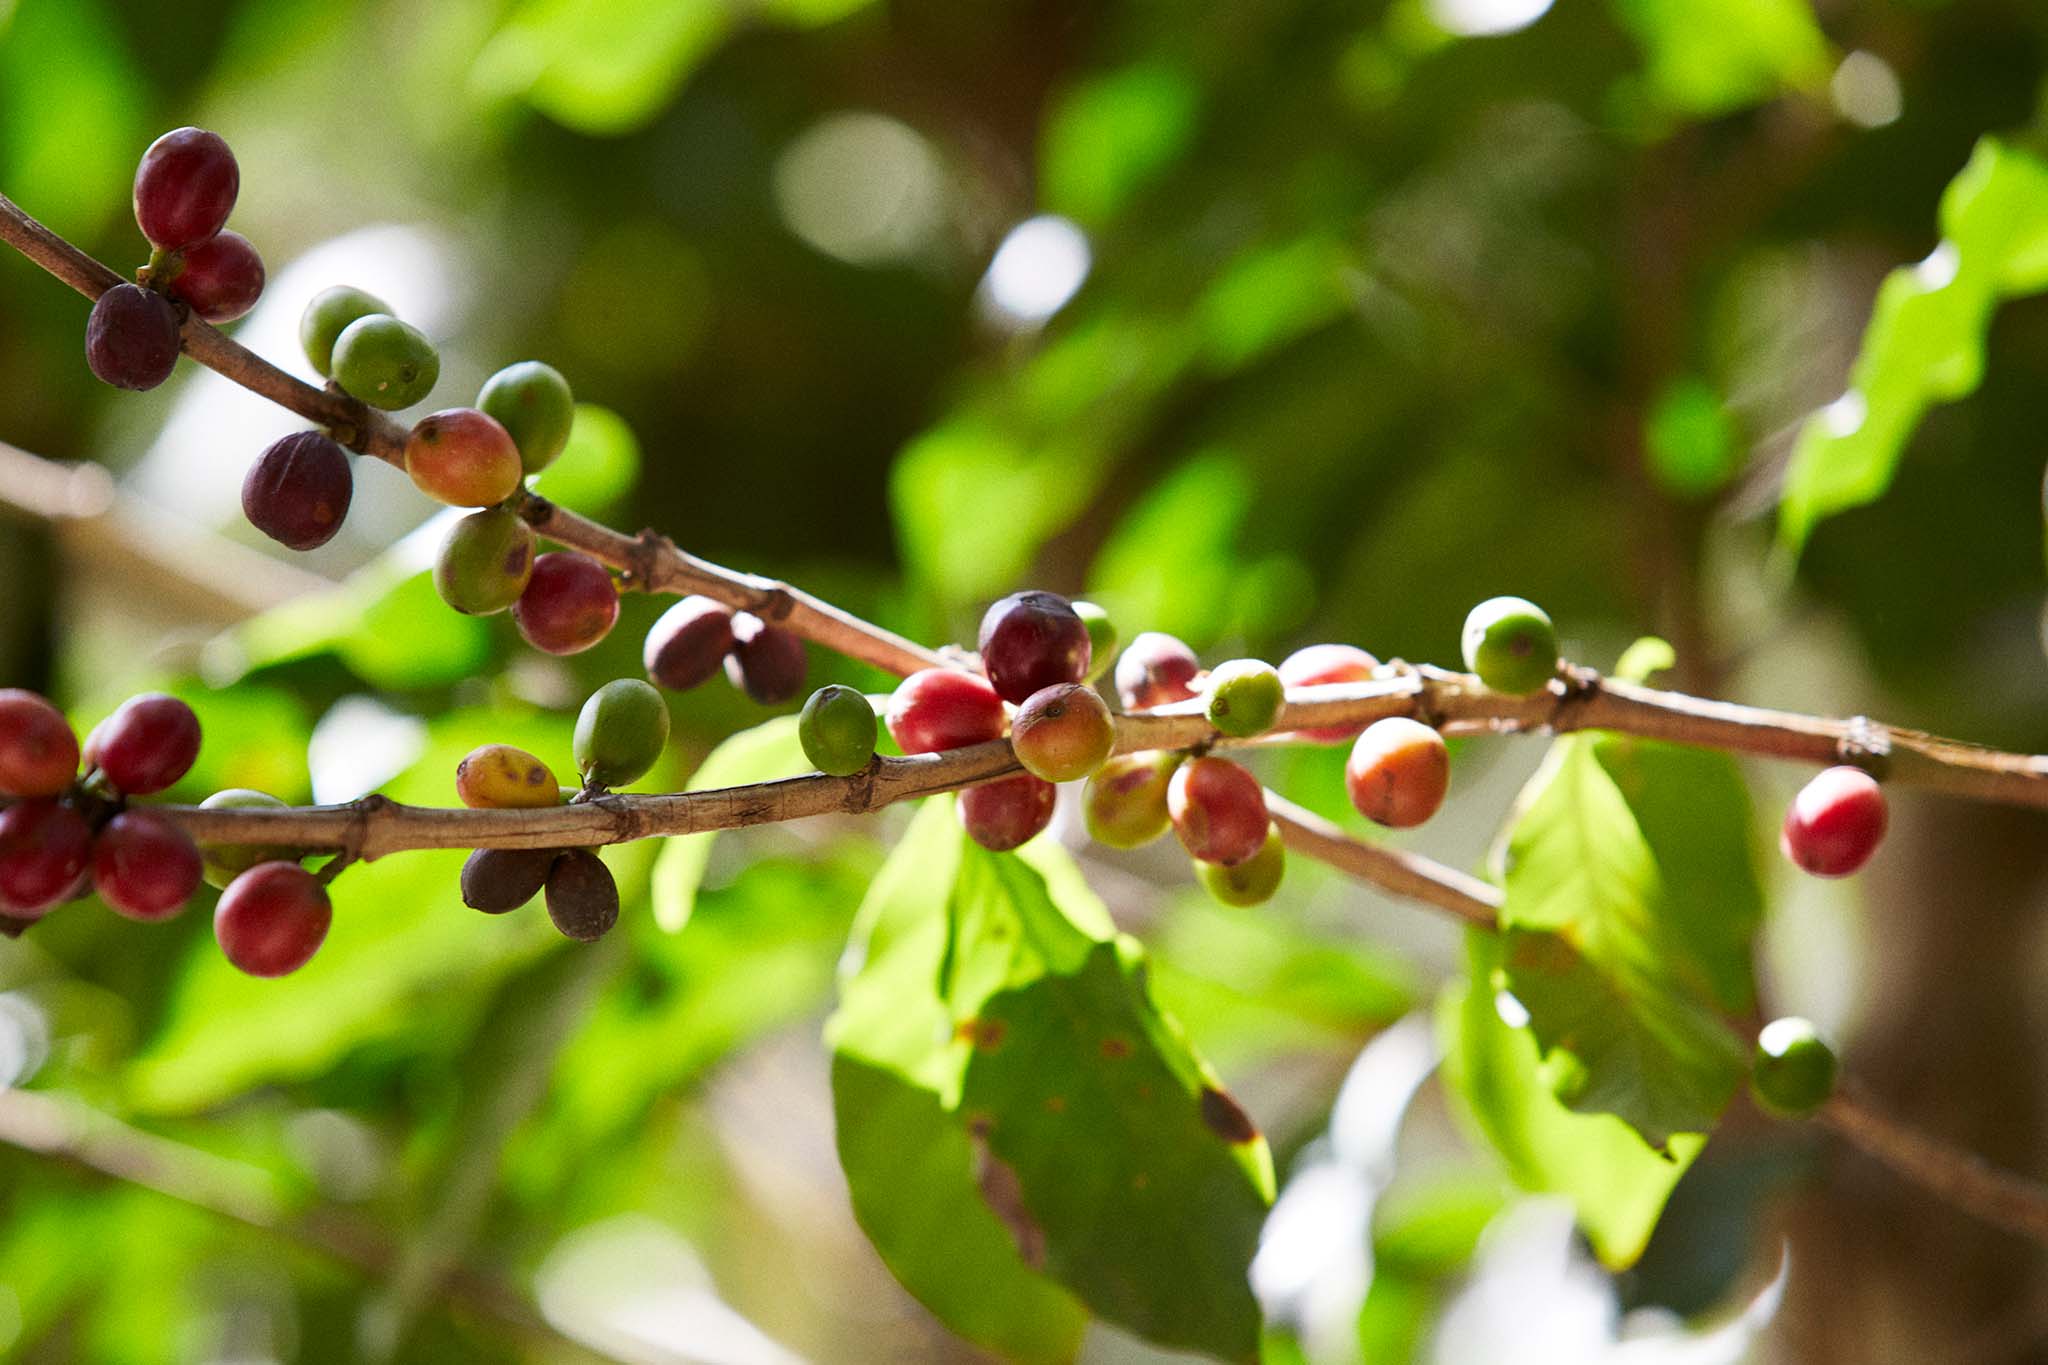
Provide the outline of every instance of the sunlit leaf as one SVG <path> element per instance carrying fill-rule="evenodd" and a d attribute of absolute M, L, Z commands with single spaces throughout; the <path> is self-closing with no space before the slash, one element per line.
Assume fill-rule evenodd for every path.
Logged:
<path fill-rule="evenodd" d="M 479 92 L 492 97 L 518 96 L 566 127 L 595 136 L 617 136 L 643 126 L 668 102 L 683 81 L 729 32 L 737 16 L 724 0 L 619 0 L 598 8 L 572 0 L 526 0 L 505 19 L 477 57 L 470 79 Z"/>
<path fill-rule="evenodd" d="M 615 411 L 594 404 L 577 404 L 569 439 L 561 454 L 533 482 L 535 492 L 572 511 L 595 517 L 605 515 L 633 488 L 641 468 L 641 447 L 631 427 Z"/>
<path fill-rule="evenodd" d="M 0 5 L 0 185 L 29 211 L 73 238 L 87 236 L 126 202 L 135 160 L 149 141 L 142 120 L 147 82 L 136 69 L 118 24 L 111 21 L 102 0 L 20 0 L 18 6 Z"/>
<path fill-rule="evenodd" d="M 1787 89 L 1812 89 L 1824 83 L 1830 71 L 1830 51 L 1807 0 L 1611 0 L 1617 19 L 1633 32 L 1646 51 L 1645 81 L 1652 97 L 1667 109 L 1683 115 L 1712 117 L 1770 97 Z"/>
<path fill-rule="evenodd" d="M 1109 219 L 1183 154 L 1193 136 L 1200 92 L 1187 71 L 1165 62 L 1150 62 L 1093 79 L 1066 93 L 1048 117 L 1042 152 L 1042 179 L 1045 206 L 1087 224 Z"/>

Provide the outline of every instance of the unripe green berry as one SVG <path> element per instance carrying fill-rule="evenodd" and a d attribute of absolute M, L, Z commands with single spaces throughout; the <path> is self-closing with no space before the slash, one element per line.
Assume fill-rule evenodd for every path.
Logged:
<path fill-rule="evenodd" d="M 1211 671 L 1207 691 L 1206 713 L 1211 724 L 1222 733 L 1237 737 L 1255 736 L 1271 728 L 1285 697 L 1285 689 L 1277 670 L 1262 660 L 1240 659 L 1223 663 Z"/>
<path fill-rule="evenodd" d="M 1494 691 L 1520 695 L 1541 690 L 1556 673 L 1558 664 L 1558 641 L 1552 621 L 1541 608 L 1521 597 L 1503 596 L 1484 601 L 1469 612 L 1462 632 L 1462 650 L 1466 668 Z"/>
<path fill-rule="evenodd" d="M 302 315 L 299 331 L 303 349 L 314 369 L 323 376 L 331 376 L 333 371 L 333 354 L 338 337 L 349 325 L 362 318 L 376 314 L 389 315 L 393 312 L 386 303 L 365 291 L 349 286 L 335 286 L 322 291 L 311 300 Z"/>
<path fill-rule="evenodd" d="M 1170 780 L 1183 758 L 1178 751 L 1142 751 L 1113 757 L 1088 780 L 1083 799 L 1084 824 L 1094 841 L 1119 849 L 1135 849 L 1159 837 L 1171 826 L 1166 794 Z"/>
<path fill-rule="evenodd" d="M 463 517 L 451 530 L 436 561 L 432 576 L 438 593 L 449 606 L 464 614 L 485 615 L 503 611 L 517 601 L 530 577 L 535 556 L 535 534 L 522 518 L 505 508 L 491 508 Z"/>
<path fill-rule="evenodd" d="M 1233 865 L 1191 860 L 1197 879 L 1213 898 L 1224 905 L 1242 908 L 1261 904 L 1271 899 L 1281 883 L 1285 868 L 1285 850 L 1277 827 L 1269 827 L 1265 841 L 1251 858 Z"/>
<path fill-rule="evenodd" d="M 1779 1117 L 1796 1118 L 1809 1116 L 1828 1099 L 1835 1085 L 1837 1066 L 1835 1054 L 1811 1022 L 1794 1016 L 1771 1021 L 1758 1034 L 1752 1065 L 1751 1089 L 1760 1107 Z"/>
<path fill-rule="evenodd" d="M 820 771 L 835 776 L 848 776 L 864 770 L 874 758 L 880 727 L 872 705 L 860 691 L 836 683 L 815 691 L 802 709 L 798 723 L 798 737 L 807 759 Z"/>
<path fill-rule="evenodd" d="M 666 745 L 671 724 L 666 704 L 656 689 L 640 679 L 617 679 L 596 690 L 581 709 L 573 736 L 573 755 L 587 785 L 607 790 L 636 781 L 655 765 Z"/>
<path fill-rule="evenodd" d="M 241 873 L 263 862 L 293 859 L 298 855 L 293 851 L 271 845 L 202 845 L 202 873 L 207 883 L 217 888 L 225 888 Z M 201 802 L 202 809 L 284 808 L 287 803 L 273 795 L 252 789 L 226 789 L 213 794 Z"/>
<path fill-rule="evenodd" d="M 370 314 L 347 325 L 333 343 L 332 376 L 346 392 L 372 406 L 387 410 L 403 409 L 423 400 L 432 390 L 439 377 L 439 355 L 430 340 L 417 329 L 387 314 Z"/>
<path fill-rule="evenodd" d="M 1084 624 L 1091 643 L 1090 662 L 1081 681 L 1093 683 L 1107 672 L 1113 664 L 1120 648 L 1119 632 L 1104 608 L 1090 601 L 1074 600 L 1070 606 Z"/>
<path fill-rule="evenodd" d="M 480 392 L 476 406 L 502 424 L 515 441 L 526 473 L 537 473 L 553 462 L 566 446 L 574 420 L 574 399 L 568 382 L 559 371 L 539 361 L 523 361 L 504 368 L 490 378 Z"/>

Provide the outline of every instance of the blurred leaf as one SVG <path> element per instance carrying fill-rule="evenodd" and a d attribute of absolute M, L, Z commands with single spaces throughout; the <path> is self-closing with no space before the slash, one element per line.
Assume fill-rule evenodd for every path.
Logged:
<path fill-rule="evenodd" d="M 127 200 L 135 163 L 149 141 L 143 130 L 143 94 L 149 86 L 124 45 L 121 27 L 110 20 L 102 0 L 20 0 L 18 6 L 0 5 L 0 185 L 28 211 L 72 238 L 88 237 Z"/>
<path fill-rule="evenodd" d="M 1211 366 L 1222 373 L 1238 369 L 1340 312 L 1346 304 L 1343 276 L 1349 257 L 1340 243 L 1330 237 L 1310 236 L 1276 247 L 1252 252 L 1232 263 L 1206 291 L 1196 309 Z"/>
<path fill-rule="evenodd" d="M 567 444 L 560 455 L 534 480 L 533 491 L 568 509 L 598 518 L 612 510 L 632 489 L 639 476 L 642 456 L 640 444 L 629 424 L 611 409 L 579 402 Z"/>
<path fill-rule="evenodd" d="M 1236 544 L 1251 507 L 1252 483 L 1240 461 L 1228 452 L 1208 451 L 1186 461 L 1152 488 L 1125 516 L 1099 552 L 1089 572 L 1090 589 L 1111 600 L 1118 619 L 1146 622 L 1146 627 L 1197 640 L 1213 639 L 1222 629 L 1238 567 Z"/>
<path fill-rule="evenodd" d="M 1611 0 L 1616 17 L 1643 45 L 1647 62 L 1645 80 L 1653 99 L 1675 113 L 1697 117 L 1714 117 L 1768 98 L 1787 89 L 1816 89 L 1824 85 L 1831 70 L 1831 54 L 1807 0 Z"/>
<path fill-rule="evenodd" d="M 690 778 L 686 790 L 699 791 L 763 782 L 813 771 L 797 738 L 797 715 L 776 717 L 725 740 L 707 756 Z M 665 839 L 654 866 L 652 893 L 655 922 L 669 933 L 679 933 L 689 921 L 717 834 L 716 830 Z"/>
<path fill-rule="evenodd" d="M 1663 489 L 1680 498 L 1699 498 L 1720 489 L 1738 470 L 1741 452 L 1735 428 L 1719 393 L 1709 383 L 1694 377 L 1683 377 L 1670 382 L 1654 400 L 1645 419 L 1644 441 L 1649 470 Z"/>
<path fill-rule="evenodd" d="M 1041 178 L 1043 201 L 1048 208 L 1087 224 L 1105 223 L 1184 154 L 1194 134 L 1200 91 L 1187 72 L 1164 61 L 1153 61 L 1094 78 L 1066 93 L 1048 114 L 1041 144 Z"/>
<path fill-rule="evenodd" d="M 1676 663 L 1676 652 L 1668 642 L 1658 637 L 1648 636 L 1634 641 L 1621 655 L 1613 670 L 1613 677 L 1626 682 L 1645 684 L 1656 674 L 1673 668 Z"/>
<path fill-rule="evenodd" d="M 487 97 L 518 96 L 566 127 L 591 136 L 619 136 L 645 125 L 669 102 L 678 87 L 727 35 L 736 20 L 733 8 L 722 0 L 618 0 L 598 8 L 572 0 L 525 0 L 504 21 L 479 53 L 471 73 L 472 86 Z"/>

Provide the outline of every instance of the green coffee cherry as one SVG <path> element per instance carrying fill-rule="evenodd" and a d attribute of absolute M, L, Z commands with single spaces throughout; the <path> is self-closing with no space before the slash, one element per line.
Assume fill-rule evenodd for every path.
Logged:
<path fill-rule="evenodd" d="M 387 314 L 370 314 L 347 325 L 333 343 L 332 376 L 350 395 L 380 409 L 397 410 L 417 404 L 429 394 L 439 377 L 439 355 L 430 340 L 417 329 Z"/>
<path fill-rule="evenodd" d="M 1785 1119 L 1809 1116 L 1828 1099 L 1835 1085 L 1837 1066 L 1835 1054 L 1811 1022 L 1794 1016 L 1771 1021 L 1759 1032 L 1752 1062 L 1751 1089 L 1761 1109 Z"/>
<path fill-rule="evenodd" d="M 438 593 L 449 606 L 464 614 L 485 615 L 503 611 L 517 601 L 530 577 L 535 555 L 535 537 L 528 523 L 506 508 L 491 508 L 463 517 L 451 530 L 434 565 L 433 578 Z"/>
<path fill-rule="evenodd" d="M 1269 827 L 1265 842 L 1252 857 L 1234 865 L 1193 860 L 1193 866 L 1198 880 L 1214 899 L 1227 906 L 1242 908 L 1258 905 L 1270 900 L 1281 883 L 1285 868 L 1285 851 L 1277 827 Z"/>
<path fill-rule="evenodd" d="M 1120 647 L 1119 632 L 1105 609 L 1095 603 L 1083 600 L 1074 600 L 1070 604 L 1075 614 L 1081 618 L 1091 642 L 1090 662 L 1082 681 L 1092 683 L 1105 674 L 1113 664 Z"/>
<path fill-rule="evenodd" d="M 876 713 L 866 697 L 854 688 L 833 684 L 815 691 L 804 706 L 798 720 L 798 736 L 806 757 L 819 771 L 836 776 L 847 776 L 865 770 L 875 753 L 879 731 Z"/>
<path fill-rule="evenodd" d="M 1084 823 L 1093 840 L 1115 849 L 1135 849 L 1163 835 L 1170 826 L 1166 789 L 1183 756 L 1176 751 L 1140 751 L 1110 758 L 1088 781 L 1083 798 Z"/>
<path fill-rule="evenodd" d="M 539 361 L 524 361 L 504 368 L 487 380 L 475 406 L 498 421 L 512 435 L 527 474 L 537 473 L 553 462 L 566 446 L 574 419 L 574 400 L 568 381 L 555 369 Z"/>
<path fill-rule="evenodd" d="M 202 871 L 205 881 L 217 888 L 225 888 L 241 873 L 263 862 L 296 859 L 295 851 L 276 847 L 252 845 L 203 845 L 202 850 Z M 203 809 L 244 808 L 284 808 L 287 803 L 273 795 L 252 789 L 228 789 L 214 793 L 200 803 Z"/>
<path fill-rule="evenodd" d="M 336 286 L 322 291 L 309 302 L 300 321 L 300 337 L 305 354 L 317 372 L 324 376 L 332 376 L 335 344 L 341 332 L 358 319 L 375 314 L 392 314 L 390 307 L 369 293 L 349 286 Z"/>
<path fill-rule="evenodd" d="M 1284 698 L 1284 686 L 1276 669 L 1261 660 L 1241 659 L 1224 663 L 1211 671 L 1207 692 L 1207 715 L 1211 724 L 1222 733 L 1237 737 L 1248 737 L 1262 733 L 1272 727 Z"/>
<path fill-rule="evenodd" d="M 580 711 L 573 737 L 573 755 L 587 785 L 610 790 L 632 783 L 651 769 L 665 748 L 671 723 L 666 705 L 656 689 L 640 679 L 617 679 L 593 693 Z"/>
<path fill-rule="evenodd" d="M 1503 596 L 1484 601 L 1469 612 L 1462 633 L 1462 652 L 1467 669 L 1494 691 L 1520 695 L 1541 690 L 1556 673 L 1558 665 L 1558 643 L 1553 623 L 1541 608 L 1521 597 Z"/>

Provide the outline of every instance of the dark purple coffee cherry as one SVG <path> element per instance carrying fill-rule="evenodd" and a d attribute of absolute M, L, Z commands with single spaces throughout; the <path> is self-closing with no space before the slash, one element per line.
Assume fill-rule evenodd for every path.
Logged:
<path fill-rule="evenodd" d="M 726 606 L 706 596 L 689 595 L 676 602 L 659 618 L 648 633 L 643 650 L 643 664 L 650 678 L 662 687 L 677 692 L 694 688 L 715 674 L 734 645 L 733 614 Z"/>
<path fill-rule="evenodd" d="M 239 168 L 229 146 L 217 134 L 194 127 L 183 127 L 164 134 L 151 144 L 140 160 L 133 185 L 134 212 L 139 227 L 151 244 L 164 250 L 185 250 L 206 241 L 221 230 L 234 206 L 239 190 Z"/>
<path fill-rule="evenodd" d="M 980 625 L 979 646 L 983 670 L 1001 698 L 1020 705 L 1035 693 L 1057 684 L 1081 682 L 1091 661 L 1092 644 L 1088 629 L 1066 598 L 1044 591 L 1025 591 L 1005 597 L 989 607 Z"/>
<path fill-rule="evenodd" d="M 561 851 L 552 849 L 477 849 L 470 855 L 461 873 L 461 895 L 465 906 L 490 914 L 505 913 L 524 905 L 541 891 Z"/>
<path fill-rule="evenodd" d="M 750 613 L 735 613 L 731 625 L 734 643 L 724 663 L 729 679 L 759 705 L 778 705 L 791 700 L 803 690 L 807 669 L 807 658 L 802 639 L 791 632 L 769 624 Z"/>
<path fill-rule="evenodd" d="M 351 467 L 344 448 L 322 432 L 304 431 L 287 436 L 271 444 L 248 469 L 242 488 L 242 506 L 249 523 L 272 539 L 294 550 L 306 551 L 327 543 L 339 530 L 351 505 L 353 484 Z"/>
<path fill-rule="evenodd" d="M 163 295 L 133 284 L 120 284 L 106 291 L 94 304 L 87 324 L 86 351 L 89 366 L 101 381 L 125 390 L 144 391 L 162 384 L 173 371 L 180 348 L 180 321 L 175 308 Z"/>
<path fill-rule="evenodd" d="M 599 939 L 615 925 L 620 910 L 617 886 L 608 868 L 592 849 L 572 849 L 560 853 L 545 881 L 546 903 L 551 920 L 566 937 L 581 943 Z"/>
<path fill-rule="evenodd" d="M 260 256 L 248 239 L 233 231 L 224 231 L 183 253 L 183 264 L 169 284 L 172 293 L 185 300 L 195 313 L 208 322 L 218 324 L 240 319 L 254 307 L 262 292 L 267 276 Z"/>

